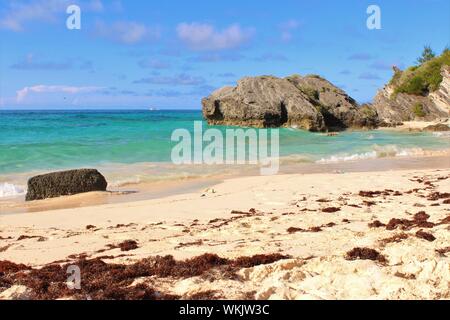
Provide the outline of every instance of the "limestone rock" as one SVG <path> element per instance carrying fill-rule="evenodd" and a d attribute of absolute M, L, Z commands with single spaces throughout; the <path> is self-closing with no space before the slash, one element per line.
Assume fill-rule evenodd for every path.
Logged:
<path fill-rule="evenodd" d="M 335 86 L 327 80 L 317 75 L 304 76 L 306 77 L 294 76 L 286 78 L 290 81 L 300 90 L 306 93 L 310 98 L 313 104 L 320 107 L 320 111 L 324 117 L 326 126 L 330 130 L 336 130 L 350 128 L 374 128 L 378 126 L 378 116 L 374 108 L 370 105 L 365 105 L 361 106 L 351 97 L 341 89 Z"/>
<path fill-rule="evenodd" d="M 434 132 L 446 132 L 450 131 L 450 127 L 448 125 L 441 123 L 440 124 L 432 125 L 429 126 L 423 129 L 423 131 Z"/>
<path fill-rule="evenodd" d="M 374 99 L 373 105 L 381 119 L 388 123 L 395 123 L 407 121 L 431 121 L 448 118 L 450 115 L 450 67 L 444 64 L 442 71 L 443 80 L 440 85 L 439 89 L 425 96 L 411 95 L 413 94 L 398 93 L 394 94 L 395 87 L 391 84 L 389 84 L 379 91 Z"/>
<path fill-rule="evenodd" d="M 286 80 L 270 76 L 261 76 L 252 78 L 248 77 L 240 80 L 236 87 L 225 87 L 213 92 L 209 97 L 202 99 L 203 109 L 203 114 L 210 125 L 232 125 L 241 126 L 264 127 L 296 126 L 303 129 L 314 131 L 321 131 L 325 129 L 324 118 L 317 109 L 309 100 L 306 94 L 297 89 L 292 83 Z"/>
<path fill-rule="evenodd" d="M 224 87 L 214 92 L 208 97 L 202 100 L 204 118 L 212 125 L 230 125 L 260 127 L 296 127 L 312 131 L 339 130 L 354 127 L 367 127 L 372 128 L 378 126 L 378 117 L 375 109 L 368 105 L 362 107 L 343 91 L 321 77 L 313 75 L 304 77 L 294 75 L 283 79 L 271 76 L 251 77 L 244 78 L 239 81 L 236 87 Z"/>

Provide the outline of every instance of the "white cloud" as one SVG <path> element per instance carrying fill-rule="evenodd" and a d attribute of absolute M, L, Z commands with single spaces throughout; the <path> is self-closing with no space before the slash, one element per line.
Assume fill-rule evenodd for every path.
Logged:
<path fill-rule="evenodd" d="M 21 89 L 16 92 L 16 98 L 17 102 L 21 102 L 26 98 L 29 93 L 63 93 L 70 94 L 87 93 L 96 92 L 104 89 L 104 87 L 86 86 L 78 86 L 52 85 L 51 86 L 45 85 L 35 85 L 37 86 L 25 87 Z"/>
<path fill-rule="evenodd" d="M 107 38 L 114 41 L 126 44 L 135 44 L 145 40 L 155 40 L 160 38 L 160 32 L 159 28 L 152 28 L 140 23 L 127 21 L 119 21 L 109 25 L 101 21 L 97 21 L 95 27 L 95 31 L 96 35 L 102 37 Z"/>
<path fill-rule="evenodd" d="M 104 10 L 104 6 L 101 0 L 91 0 L 88 2 L 88 6 L 91 11 L 96 12 L 102 12 Z"/>
<path fill-rule="evenodd" d="M 55 20 L 58 13 L 65 13 L 65 9 L 68 4 L 68 0 L 37 0 L 23 3 L 16 1 L 11 1 L 6 12 L 0 19 L 0 28 L 18 32 L 19 31 L 23 31 L 27 22 L 34 21 L 40 21 L 51 22 Z"/>
<path fill-rule="evenodd" d="M 175 86 L 173 85 L 184 86 L 200 85 L 205 83 L 205 79 L 201 77 L 197 76 L 193 76 L 188 74 L 179 74 L 175 76 L 154 76 L 140 79 L 133 82 L 133 83 L 138 84 L 149 84 L 166 85 Z"/>
<path fill-rule="evenodd" d="M 195 23 L 182 23 L 178 25 L 176 29 L 178 37 L 181 41 L 191 49 L 200 51 L 205 50 L 220 50 L 236 48 L 248 41 L 252 36 L 254 32 L 252 29 L 243 29 L 237 24 L 232 25 L 225 29 L 220 31 L 216 30 L 215 27 L 209 24 Z"/>
<path fill-rule="evenodd" d="M 300 22 L 294 19 L 290 19 L 280 24 L 279 27 L 281 31 L 281 40 L 284 42 L 288 42 L 292 40 L 293 36 L 293 31 L 297 29 L 301 26 Z"/>
<path fill-rule="evenodd" d="M 69 5 L 74 4 L 79 5 L 83 11 L 94 12 L 102 12 L 106 9 L 101 0 L 32 0 L 30 1 L 9 1 L 7 6 L 4 8 L 2 16 L 0 18 L 0 29 L 6 29 L 16 32 L 25 31 L 27 23 L 36 22 L 43 22 L 50 23 L 59 21 L 59 17 L 64 17 L 66 16 L 66 9 Z M 112 7 L 117 6 L 114 2 Z M 120 1 L 116 3 L 120 5 Z"/>
<path fill-rule="evenodd" d="M 40 61 L 35 59 L 34 55 L 30 53 L 23 59 L 18 62 L 11 65 L 11 69 L 22 70 L 64 70 L 72 68 L 70 61 L 57 62 L 51 61 Z"/>
<path fill-rule="evenodd" d="M 162 61 L 158 59 L 143 59 L 138 62 L 139 66 L 143 68 L 160 69 L 166 69 L 170 68 L 171 65 L 168 62 Z"/>

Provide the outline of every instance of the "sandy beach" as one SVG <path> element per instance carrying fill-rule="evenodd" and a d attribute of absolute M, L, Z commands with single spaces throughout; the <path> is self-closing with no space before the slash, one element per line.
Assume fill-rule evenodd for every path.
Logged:
<path fill-rule="evenodd" d="M 0 215 L 0 260 L 30 266 L 37 270 L 54 265 L 62 266 L 97 261 L 108 264 L 134 266 L 148 260 L 170 255 L 183 266 L 205 258 L 205 254 L 212 254 L 228 260 L 209 265 L 198 272 L 132 275 L 126 286 L 135 288 L 144 284 L 158 291 L 161 297 L 240 299 L 450 299 L 450 173 L 448 159 L 444 157 L 439 168 L 356 172 L 344 172 L 304 174 L 292 173 L 274 176 L 235 177 L 197 190 L 153 199 L 47 211 Z M 0 298 L 26 298 L 37 294 L 16 276 L 13 281 L 1 289 Z M 87 292 L 56 292 L 54 298 L 87 298 Z M 19 267 L 16 272 L 25 272 Z"/>
<path fill-rule="evenodd" d="M 152 301 L 142 305 L 150 315 L 162 313 L 169 319 L 194 318 L 281 318 L 282 311 L 294 314 L 306 311 L 292 300 L 450 300 L 450 28 L 450 1 L 292 1 L 246 1 L 170 2 L 82 0 L 73 1 L 19 0 L 0 2 L 0 37 L 5 44 L 0 51 L 0 300 L 53 301 L 57 300 Z M 138 308 L 122 308 L 128 318 Z"/>
<path fill-rule="evenodd" d="M 442 124 L 449 125 L 450 123 L 450 119 L 446 118 L 439 121 L 436 120 L 432 121 L 406 121 L 399 125 L 392 127 L 387 127 L 379 128 L 378 130 L 390 131 L 405 132 L 419 132 L 423 130 L 428 127 L 437 125 L 438 124 Z"/>

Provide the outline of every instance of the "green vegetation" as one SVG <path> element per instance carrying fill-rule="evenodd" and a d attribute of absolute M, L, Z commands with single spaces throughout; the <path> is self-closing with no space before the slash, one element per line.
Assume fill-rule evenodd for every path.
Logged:
<path fill-rule="evenodd" d="M 302 92 L 306 94 L 309 98 L 311 100 L 319 100 L 320 96 L 319 91 L 315 89 L 308 87 L 304 87 L 306 88 L 302 88 Z"/>
<path fill-rule="evenodd" d="M 396 85 L 398 84 L 403 73 L 403 72 L 398 69 L 396 69 L 394 74 L 392 78 L 389 83 L 391 85 Z"/>
<path fill-rule="evenodd" d="M 361 110 L 366 117 L 369 118 L 375 118 L 377 117 L 377 113 L 376 110 L 369 105 L 367 104 L 365 104 L 361 106 Z"/>
<path fill-rule="evenodd" d="M 426 95 L 429 89 L 422 76 L 413 76 L 412 78 L 405 82 L 397 88 L 396 92 L 398 92 L 419 95 Z"/>
<path fill-rule="evenodd" d="M 425 117 L 426 113 L 425 112 L 422 104 L 420 103 L 416 103 L 413 108 L 413 110 L 414 114 L 418 117 Z"/>
<path fill-rule="evenodd" d="M 424 62 L 420 65 L 411 67 L 403 71 L 397 71 L 394 75 L 390 83 L 390 84 L 394 86 L 394 94 L 402 93 L 425 96 L 425 95 L 438 89 L 440 84 L 442 81 L 441 69 L 443 65 L 450 65 L 450 52 L 447 48 L 439 57 L 433 57 L 432 50 L 431 53 L 427 50 L 423 53 L 421 58 Z"/>
<path fill-rule="evenodd" d="M 418 64 L 420 65 L 431 60 L 436 57 L 435 53 L 433 51 L 430 46 L 425 46 L 421 56 L 417 60 Z"/>
<path fill-rule="evenodd" d="M 316 74 L 309 74 L 304 77 L 307 77 L 314 78 L 322 80 L 326 80 L 321 76 Z"/>

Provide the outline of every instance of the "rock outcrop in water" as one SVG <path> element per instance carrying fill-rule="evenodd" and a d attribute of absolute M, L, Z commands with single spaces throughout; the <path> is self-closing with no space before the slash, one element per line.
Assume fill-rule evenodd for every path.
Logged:
<path fill-rule="evenodd" d="M 432 125 L 428 126 L 423 129 L 423 131 L 428 132 L 448 132 L 450 131 L 450 127 L 447 124 L 443 123 L 438 123 L 440 124 Z"/>
<path fill-rule="evenodd" d="M 315 75 L 303 77 L 296 75 L 287 78 L 287 80 L 294 84 L 299 90 L 307 94 L 309 101 L 315 105 L 324 118 L 327 129 L 332 130 L 337 130 L 351 128 L 373 128 L 378 126 L 378 116 L 374 109 L 369 105 L 360 106 L 353 98 L 324 78 Z"/>
<path fill-rule="evenodd" d="M 214 92 L 210 97 L 203 99 L 203 112 L 204 116 L 210 124 L 217 125 L 228 125 L 264 127 L 297 126 L 301 128 L 313 131 L 320 131 L 325 129 L 324 119 L 315 106 L 310 101 L 308 96 L 297 88 L 290 81 L 270 76 L 253 77 L 242 78 L 238 83 L 237 87 L 225 87 Z"/>
<path fill-rule="evenodd" d="M 26 197 L 26 201 L 40 200 L 44 199 L 95 191 L 106 191 L 107 186 L 107 182 L 103 175 L 94 169 L 80 169 L 46 174 L 33 177 L 28 180 L 28 189 Z"/>
<path fill-rule="evenodd" d="M 303 77 L 295 75 L 286 78 L 278 78 L 271 76 L 249 77 L 241 79 L 235 87 L 225 87 L 213 92 L 209 97 L 202 99 L 203 115 L 210 125 L 229 125 L 259 127 L 296 127 L 312 131 L 338 130 L 355 127 L 367 127 L 371 128 L 377 126 L 378 120 L 377 114 L 371 106 L 360 107 L 357 102 L 340 89 L 321 77 L 313 75 Z"/>

